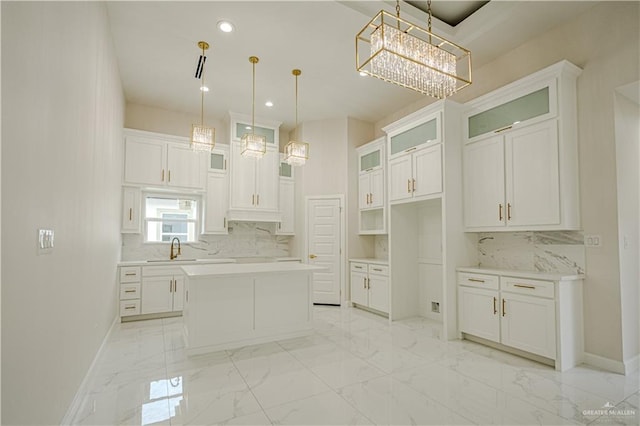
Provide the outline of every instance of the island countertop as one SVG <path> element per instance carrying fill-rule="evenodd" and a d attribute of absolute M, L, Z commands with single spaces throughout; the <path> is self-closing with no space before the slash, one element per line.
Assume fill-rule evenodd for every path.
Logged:
<path fill-rule="evenodd" d="M 266 263 L 254 263 L 238 264 L 234 263 L 224 264 L 211 264 L 205 265 L 201 264 L 195 265 L 183 265 L 182 269 L 187 277 L 225 276 L 228 275 L 248 275 L 268 273 L 297 272 L 312 272 L 327 269 L 324 267 L 292 262 L 268 262 Z"/>

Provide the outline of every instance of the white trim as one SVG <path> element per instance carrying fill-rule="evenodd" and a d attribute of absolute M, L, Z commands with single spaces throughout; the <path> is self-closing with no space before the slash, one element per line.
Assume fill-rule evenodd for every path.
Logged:
<path fill-rule="evenodd" d="M 637 372 L 640 368 L 640 354 L 629 359 L 624 361 L 624 367 L 625 375 L 629 375 L 635 372 Z"/>
<path fill-rule="evenodd" d="M 620 361 L 614 360 L 597 355 L 586 352 L 584 354 L 584 363 L 589 365 L 595 367 L 612 372 L 620 374 L 625 374 L 625 364 Z"/>
<path fill-rule="evenodd" d="M 73 423 L 81 409 L 84 397 L 87 393 L 91 384 L 89 379 L 92 377 L 98 361 L 103 353 L 115 327 L 120 319 L 118 315 L 116 315 L 96 354 L 77 391 L 60 424 L 64 425 Z"/>
<path fill-rule="evenodd" d="M 346 273 L 347 269 L 346 264 L 346 223 L 345 216 L 346 212 L 345 203 L 345 194 L 339 194 L 335 195 L 325 195 L 305 196 L 304 233 L 304 260 L 303 258 L 304 263 L 308 263 L 309 255 L 308 245 L 309 241 L 308 228 L 308 209 L 309 201 L 314 200 L 329 200 L 336 199 L 339 201 L 340 211 L 340 273 L 340 306 L 346 306 Z"/>

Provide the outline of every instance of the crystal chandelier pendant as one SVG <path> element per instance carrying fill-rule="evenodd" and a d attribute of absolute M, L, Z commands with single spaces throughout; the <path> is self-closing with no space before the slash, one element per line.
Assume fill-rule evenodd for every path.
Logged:
<path fill-rule="evenodd" d="M 200 124 L 192 124 L 190 143 L 191 148 L 195 151 L 202 152 L 211 152 L 215 145 L 215 129 L 204 125 L 204 91 L 201 89 L 201 117 Z M 205 51 L 209 48 L 209 44 L 204 41 L 198 42 L 198 47 L 202 49 L 202 54 L 199 59 L 195 76 L 198 79 L 202 79 L 201 87 L 204 86 L 204 64 L 206 61 Z"/>
<path fill-rule="evenodd" d="M 266 138 L 261 135 L 257 135 L 254 133 L 245 133 L 241 139 L 241 155 L 247 157 L 259 158 L 263 157 L 266 152 Z"/>
<path fill-rule="evenodd" d="M 285 147 L 284 152 L 285 156 L 284 161 L 289 164 L 295 166 L 300 166 L 304 165 L 309 157 L 309 143 L 294 141 L 290 141 Z"/>

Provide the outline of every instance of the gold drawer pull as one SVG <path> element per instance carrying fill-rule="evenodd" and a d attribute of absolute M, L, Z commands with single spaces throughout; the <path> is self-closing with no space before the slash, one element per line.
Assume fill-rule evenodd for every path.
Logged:
<path fill-rule="evenodd" d="M 504 317 L 506 313 L 505 303 L 505 299 L 503 297 L 502 302 L 502 316 Z"/>
<path fill-rule="evenodd" d="M 499 204 L 499 221 L 502 221 L 503 220 L 503 216 L 502 211 L 503 207 L 502 204 Z"/>
<path fill-rule="evenodd" d="M 472 278 L 468 278 L 468 281 L 475 282 L 484 283 L 485 281 L 486 280 Z"/>
<path fill-rule="evenodd" d="M 371 268 L 374 270 L 372 271 L 382 272 L 382 269 L 375 268 Z"/>
<path fill-rule="evenodd" d="M 405 153 L 410 152 L 417 149 L 417 147 L 413 147 L 404 151 Z"/>
<path fill-rule="evenodd" d="M 132 208 L 129 208 L 129 221 L 133 220 L 132 219 Z"/>
<path fill-rule="evenodd" d="M 138 274 L 135 272 L 129 272 L 124 274 L 126 275 L 124 276 L 134 276 Z"/>
<path fill-rule="evenodd" d="M 135 309 L 137 307 L 133 306 L 127 306 L 126 305 L 125 310 Z"/>
<path fill-rule="evenodd" d="M 136 290 L 125 290 L 125 293 L 135 293 L 138 291 Z"/>
<path fill-rule="evenodd" d="M 511 204 L 509 203 L 507 203 L 507 220 L 511 220 Z"/>
<path fill-rule="evenodd" d="M 411 193 L 411 181 L 409 178 L 407 181 L 407 192 L 410 193 Z"/>
<path fill-rule="evenodd" d="M 520 284 L 514 284 L 514 287 L 530 289 L 534 289 L 536 288 L 535 286 Z"/>
<path fill-rule="evenodd" d="M 495 316 L 497 313 L 497 298 L 495 297 L 493 297 L 493 312 Z"/>
<path fill-rule="evenodd" d="M 498 133 L 508 130 L 512 129 L 513 125 L 508 125 L 510 126 L 507 126 L 503 128 L 495 130 L 494 133 Z"/>
<path fill-rule="evenodd" d="M 354 266 L 355 269 L 363 269 L 363 267 L 359 266 Z"/>

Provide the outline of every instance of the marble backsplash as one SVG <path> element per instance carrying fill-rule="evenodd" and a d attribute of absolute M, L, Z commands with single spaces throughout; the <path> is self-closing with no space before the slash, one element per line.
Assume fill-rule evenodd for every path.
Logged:
<path fill-rule="evenodd" d="M 228 235 L 200 235 L 198 243 L 181 243 L 181 258 L 220 258 L 243 257 L 284 257 L 289 256 L 289 241 L 291 237 L 275 235 L 273 224 L 250 222 L 230 222 L 228 228 Z M 170 245 L 157 243 L 143 243 L 143 234 L 122 234 L 122 261 L 152 260 L 169 259 Z"/>
<path fill-rule="evenodd" d="M 479 266 L 492 268 L 522 270 L 556 273 L 566 273 L 585 274 L 585 254 L 584 237 L 582 231 L 552 231 L 536 232 L 528 231 L 526 232 L 512 232 L 478 233 L 478 256 Z"/>
<path fill-rule="evenodd" d="M 377 259 L 388 259 L 388 235 L 375 235 L 374 244 L 374 257 Z"/>

